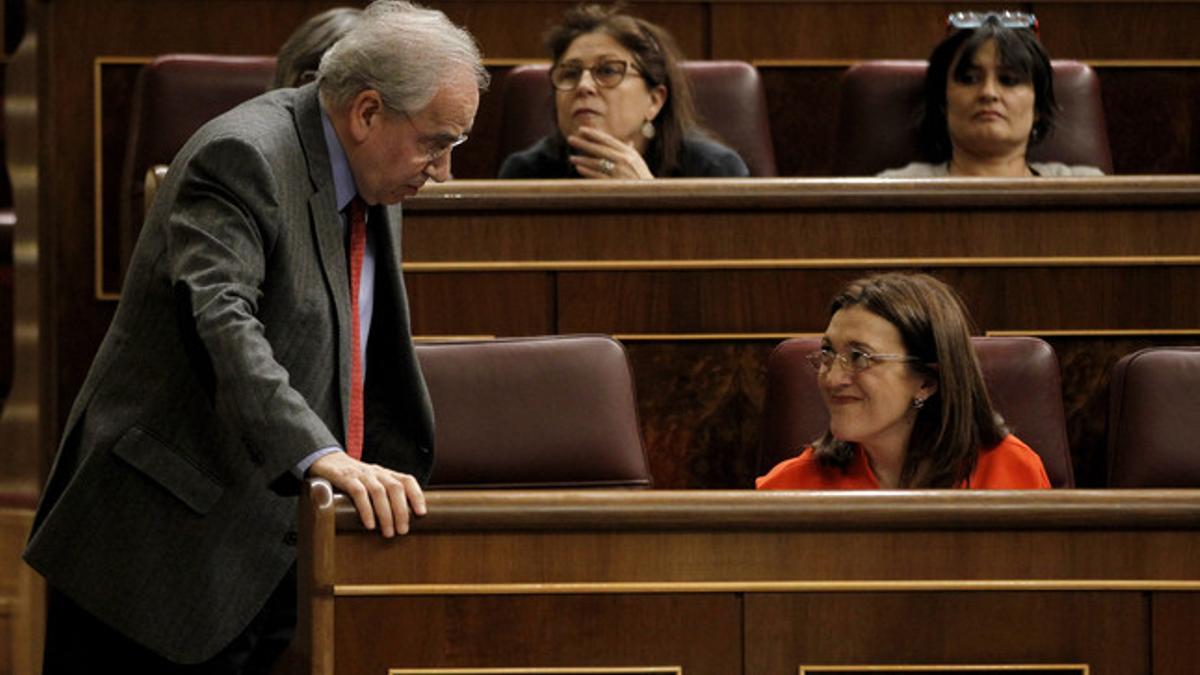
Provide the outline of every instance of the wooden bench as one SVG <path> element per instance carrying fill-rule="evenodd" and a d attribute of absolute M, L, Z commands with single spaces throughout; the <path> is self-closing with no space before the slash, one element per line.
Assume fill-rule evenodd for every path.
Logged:
<path fill-rule="evenodd" d="M 1128 491 L 799 493 L 738 491 L 464 491 L 428 493 L 429 515 L 417 521 L 412 533 L 389 541 L 362 529 L 349 502 L 322 481 L 312 481 L 301 500 L 300 625 L 295 645 L 300 671 L 311 675 L 491 673 L 685 673 L 689 675 L 789 675 L 828 672 L 818 666 L 860 667 L 918 665 L 1028 666 L 1043 674 L 1184 675 L 1195 666 L 1194 626 L 1200 609 L 1200 494 L 1193 491 Z"/>

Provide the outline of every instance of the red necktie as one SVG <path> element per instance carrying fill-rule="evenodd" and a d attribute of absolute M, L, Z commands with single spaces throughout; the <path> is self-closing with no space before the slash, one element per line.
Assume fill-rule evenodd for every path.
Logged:
<path fill-rule="evenodd" d="M 346 450 L 352 458 L 358 459 L 362 457 L 364 416 L 363 405 L 363 367 L 361 351 L 360 316 L 358 299 L 366 244 L 366 204 L 359 196 L 355 196 L 349 206 L 350 242 L 349 246 L 351 319 L 350 323 L 351 343 L 351 373 L 349 415 L 347 429 Z"/>

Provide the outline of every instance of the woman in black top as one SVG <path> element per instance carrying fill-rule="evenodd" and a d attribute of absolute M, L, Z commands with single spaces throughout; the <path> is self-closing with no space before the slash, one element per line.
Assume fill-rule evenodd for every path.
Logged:
<path fill-rule="evenodd" d="M 748 169 L 736 152 L 708 138 L 697 122 L 689 84 L 680 67 L 681 56 L 670 35 L 663 28 L 608 7 L 585 5 L 568 11 L 563 23 L 550 30 L 546 40 L 554 61 L 549 76 L 555 90 L 556 132 L 524 150 L 511 155 L 502 163 L 499 178 L 601 178 L 646 179 L 657 177 L 748 176 Z"/>

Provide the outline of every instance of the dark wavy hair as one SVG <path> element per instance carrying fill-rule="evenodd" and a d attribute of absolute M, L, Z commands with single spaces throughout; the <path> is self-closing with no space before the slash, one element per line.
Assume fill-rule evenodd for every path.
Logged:
<path fill-rule="evenodd" d="M 995 41 L 998 62 L 1032 85 L 1035 93 L 1035 118 L 1029 140 L 1031 146 L 1044 139 L 1053 130 L 1058 110 L 1053 88 L 1053 75 L 1049 56 L 1031 29 L 1003 27 L 997 18 L 989 17 L 980 28 L 958 30 L 937 45 L 930 56 L 924 84 L 924 101 L 919 124 L 920 147 L 925 160 L 939 164 L 952 158 L 952 146 L 946 117 L 946 89 L 950 77 L 961 78 L 971 66 L 977 50 L 988 41 Z M 952 74 L 950 70 L 957 56 L 958 60 Z"/>
<path fill-rule="evenodd" d="M 656 133 L 645 152 L 646 161 L 656 177 L 671 176 L 679 171 L 682 146 L 685 136 L 706 133 L 699 125 L 690 84 L 681 67 L 683 57 L 673 37 L 663 28 L 653 23 L 627 14 L 622 3 L 612 5 L 582 4 L 567 11 L 561 23 L 550 28 L 545 36 L 545 45 L 552 56 L 553 64 L 557 65 L 574 40 L 582 35 L 599 32 L 609 35 L 631 53 L 648 89 L 664 84 L 668 93 L 666 101 L 653 123 Z"/>
<path fill-rule="evenodd" d="M 937 379 L 938 389 L 917 412 L 900 478 L 902 488 L 950 488 L 959 486 L 972 474 L 981 452 L 1000 443 L 1009 432 L 1001 417 L 994 412 L 970 338 L 970 318 L 958 294 L 945 283 L 926 274 L 885 273 L 856 280 L 844 288 L 832 301 L 830 316 L 843 308 L 860 307 L 888 321 L 899 330 L 907 354 L 917 357 L 920 362 L 905 364 L 920 375 Z M 846 469 L 855 456 L 855 443 L 837 440 L 828 430 L 814 445 L 816 458 L 824 465 Z"/>

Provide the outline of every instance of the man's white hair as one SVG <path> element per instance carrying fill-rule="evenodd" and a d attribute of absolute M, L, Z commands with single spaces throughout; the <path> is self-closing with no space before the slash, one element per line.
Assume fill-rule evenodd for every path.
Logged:
<path fill-rule="evenodd" d="M 339 109 L 349 104 L 360 92 L 370 89 L 378 91 L 385 105 L 395 111 L 416 112 L 428 105 L 448 77 L 465 70 L 472 73 L 480 90 L 486 88 L 490 78 L 482 64 L 481 53 L 473 37 L 464 29 L 455 25 L 440 11 L 425 8 L 403 0 L 377 0 L 366 8 L 357 26 L 331 47 L 322 58 L 318 72 L 321 101 L 327 109 Z"/>

